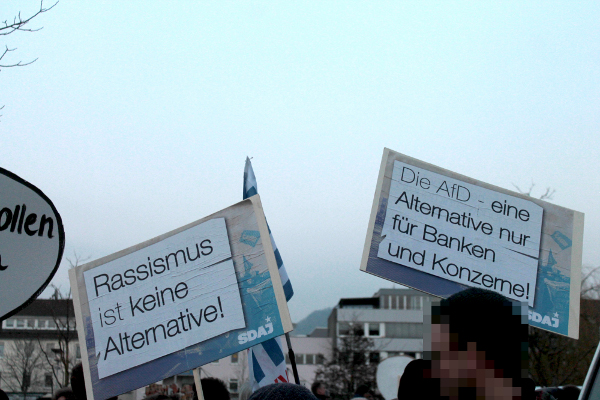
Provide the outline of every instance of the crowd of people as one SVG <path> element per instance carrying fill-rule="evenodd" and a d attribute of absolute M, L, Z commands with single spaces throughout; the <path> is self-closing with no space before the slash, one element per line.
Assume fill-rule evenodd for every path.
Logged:
<path fill-rule="evenodd" d="M 425 315 L 426 333 L 424 358 L 411 361 L 404 370 L 399 383 L 397 400 L 439 400 L 506 400 L 510 399 L 529 400 L 576 400 L 580 390 L 575 386 L 535 392 L 535 384 L 528 376 L 528 326 L 526 305 L 511 301 L 497 293 L 479 288 L 470 288 L 449 297 L 432 306 L 431 313 Z M 323 382 L 315 382 L 310 390 L 303 386 L 289 383 L 277 383 L 265 386 L 252 393 L 250 385 L 246 384 L 241 387 L 238 400 L 276 400 L 280 399 L 303 400 L 331 400 L 332 396 Z M 51 400 L 87 400 L 82 365 L 78 364 L 72 371 L 71 387 L 58 390 Z M 205 378 L 201 380 L 203 397 L 207 400 L 230 400 L 230 394 L 224 382 L 215 378 Z M 194 384 L 181 393 L 147 392 L 146 400 L 197 400 L 198 396 Z M 368 386 L 362 385 L 356 389 L 353 400 L 374 400 L 381 397 Z M 8 400 L 5 393 L 0 390 L 0 400 Z"/>

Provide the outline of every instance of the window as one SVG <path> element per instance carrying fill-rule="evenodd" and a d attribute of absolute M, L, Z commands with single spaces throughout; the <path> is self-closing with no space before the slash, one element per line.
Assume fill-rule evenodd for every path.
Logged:
<path fill-rule="evenodd" d="M 286 364 L 291 364 L 290 360 L 289 355 L 287 352 L 285 355 L 285 360 Z"/>
<path fill-rule="evenodd" d="M 368 328 L 369 336 L 380 336 L 380 327 L 379 323 L 368 323 Z"/>
<path fill-rule="evenodd" d="M 372 364 L 378 364 L 380 360 L 380 354 L 376 352 L 369 354 L 369 363 Z"/>
<path fill-rule="evenodd" d="M 352 355 L 352 363 L 355 364 L 364 364 L 366 361 L 366 357 L 365 353 L 359 352 L 354 352 Z"/>
<path fill-rule="evenodd" d="M 53 348 L 54 350 L 54 343 L 52 342 L 48 342 L 50 343 L 46 343 L 46 350 L 45 348 L 46 353 L 50 356 L 53 354 L 52 351 Z"/>
<path fill-rule="evenodd" d="M 386 323 L 385 329 L 386 337 L 391 338 L 423 338 L 423 323 Z"/>
<path fill-rule="evenodd" d="M 351 327 L 349 323 L 345 322 L 339 322 L 338 325 L 338 335 L 340 336 L 345 335 L 349 335 L 350 333 L 350 329 Z"/>
<path fill-rule="evenodd" d="M 79 359 L 81 358 L 81 350 L 80 345 L 77 344 L 76 347 L 76 358 Z"/>
<path fill-rule="evenodd" d="M 238 364 L 239 360 L 239 353 L 235 353 L 231 355 L 231 363 L 234 364 Z"/>
<path fill-rule="evenodd" d="M 16 322 L 16 327 L 19 328 L 25 328 L 27 325 L 27 320 L 23 319 L 17 319 Z"/>
<path fill-rule="evenodd" d="M 297 365 L 303 365 L 304 363 L 304 354 L 295 354 L 296 362 Z"/>
<path fill-rule="evenodd" d="M 237 393 L 238 391 L 238 379 L 231 378 L 229 381 L 229 389 L 230 393 Z"/>
<path fill-rule="evenodd" d="M 5 321 L 5 327 L 8 328 L 14 328 L 16 326 L 16 322 L 15 319 L 10 318 Z"/>
<path fill-rule="evenodd" d="M 44 380 L 46 388 L 47 387 L 52 387 L 53 385 L 53 378 L 51 373 L 46 373 L 45 376 L 45 380 Z"/>
<path fill-rule="evenodd" d="M 305 364 L 311 365 L 315 364 L 315 355 L 313 354 L 306 354 L 305 357 Z"/>
<path fill-rule="evenodd" d="M 316 357 L 316 363 L 319 364 L 324 364 L 325 360 L 325 358 L 323 354 L 317 354 Z"/>
<path fill-rule="evenodd" d="M 422 296 L 410 296 L 409 299 L 409 304 L 408 309 L 415 310 L 421 310 L 422 308 L 422 300 L 421 302 Z"/>

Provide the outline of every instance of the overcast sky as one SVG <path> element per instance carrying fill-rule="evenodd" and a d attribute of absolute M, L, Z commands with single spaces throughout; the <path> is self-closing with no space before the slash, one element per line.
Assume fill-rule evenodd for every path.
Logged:
<path fill-rule="evenodd" d="M 340 297 L 368 296 L 392 283 L 358 271 L 383 147 L 510 190 L 513 183 L 527 189 L 535 181 L 534 195 L 541 195 L 549 185 L 556 190 L 553 203 L 585 213 L 583 265 L 600 266 L 600 68 L 600 2 L 357 2 L 297 2 L 85 1 L 64 0 L 32 23 L 43 30 L 0 37 L 0 45 L 18 48 L 1 62 L 38 61 L 24 68 L 1 68 L 0 79 L 0 165 L 39 187 L 53 201 L 64 221 L 67 257 L 99 258 L 176 228 L 242 200 L 244 158 L 251 156 L 265 211 L 296 293 L 289 304 L 293 322 L 318 309 L 335 305 Z M 1 3 L 0 20 L 11 19 L 19 10 L 28 17 L 40 2 L 21 0 Z M 67 265 L 64 261 L 53 283 L 68 288 Z"/>

